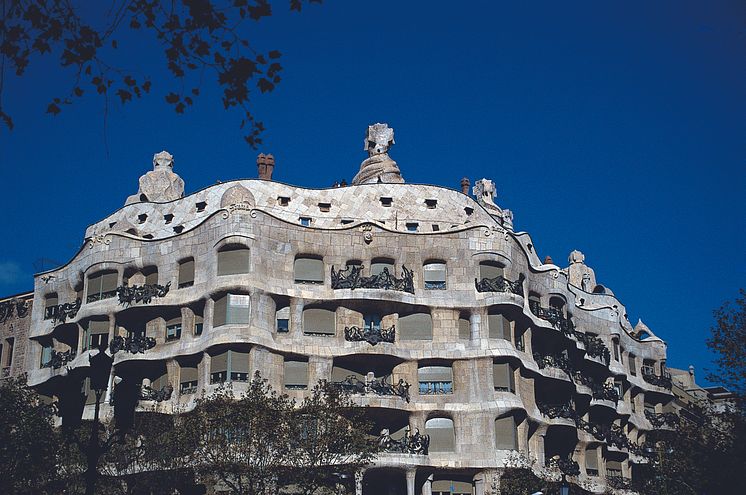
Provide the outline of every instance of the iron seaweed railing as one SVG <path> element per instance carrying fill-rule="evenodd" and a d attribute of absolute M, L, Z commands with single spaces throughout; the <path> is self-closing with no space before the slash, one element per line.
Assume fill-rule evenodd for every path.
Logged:
<path fill-rule="evenodd" d="M 421 435 L 419 429 L 415 429 L 415 433 L 411 435 L 408 427 L 404 436 L 399 440 L 392 439 L 388 429 L 382 430 L 378 440 L 378 444 L 380 449 L 385 452 L 421 455 L 428 455 L 430 440 L 430 435 Z"/>
<path fill-rule="evenodd" d="M 360 341 L 365 341 L 374 346 L 381 342 L 394 343 L 395 339 L 395 326 L 393 325 L 389 328 L 380 328 L 380 326 L 369 325 L 371 326 L 361 328 L 356 326 L 346 327 L 344 329 L 345 340 L 353 342 Z"/>
<path fill-rule="evenodd" d="M 350 265 L 343 270 L 336 271 L 333 265 L 331 268 L 331 285 L 332 289 L 354 289 L 358 288 L 371 289 L 379 289 L 403 291 L 414 294 L 413 272 L 402 265 L 402 278 L 397 278 L 390 273 L 387 267 L 384 267 L 381 273 L 368 277 L 362 276 L 363 265 L 354 266 Z"/>
<path fill-rule="evenodd" d="M 483 278 L 479 280 L 475 278 L 475 287 L 478 292 L 497 292 L 512 293 L 517 295 L 523 297 L 523 283 L 525 279 L 524 274 L 520 274 L 518 281 L 511 281 L 502 276 L 498 276 L 493 278 Z"/>
<path fill-rule="evenodd" d="M 371 394 L 382 396 L 396 396 L 401 398 L 408 402 L 410 401 L 409 384 L 401 378 L 396 385 L 386 382 L 386 378 L 378 378 L 362 381 L 352 374 L 342 381 L 336 382 L 332 382 L 331 385 L 349 393 L 362 395 Z"/>

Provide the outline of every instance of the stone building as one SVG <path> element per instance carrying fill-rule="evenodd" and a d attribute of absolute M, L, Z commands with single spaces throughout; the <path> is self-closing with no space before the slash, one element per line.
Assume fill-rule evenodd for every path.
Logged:
<path fill-rule="evenodd" d="M 24 367 L 30 385 L 52 397 L 71 379 L 86 382 L 90 351 L 103 345 L 116 350 L 112 376 L 142 382 L 142 404 L 165 412 L 189 407 L 199 393 L 229 381 L 239 393 L 256 369 L 276 388 L 300 399 L 320 378 L 341 384 L 367 409 L 387 450 L 362 474 L 358 489 L 367 494 L 491 494 L 500 469 L 523 462 L 537 470 L 577 471 L 577 481 L 596 491 L 625 486 L 643 460 L 639 448 L 650 430 L 667 426 L 658 420 L 673 397 L 666 367 L 666 345 L 641 322 L 631 326 L 624 305 L 602 285 L 579 251 L 570 252 L 567 268 L 540 258 L 529 233 L 513 231 L 512 213 L 496 204 L 495 184 L 489 180 L 462 180 L 460 190 L 406 183 L 398 165 L 389 155 L 394 132 L 383 123 L 369 127 L 364 146 L 368 154 L 351 184 L 325 189 L 309 189 L 272 181 L 273 155 L 258 156 L 259 178 L 219 183 L 184 197 L 184 183 L 174 171 L 174 158 L 164 151 L 154 156 L 154 169 L 140 178 L 138 191 L 120 209 L 88 227 L 83 248 L 64 266 L 36 275 L 29 317 L 19 321 L 30 326 L 24 360 L 14 355 L 13 367 Z M 84 414 L 92 416 L 93 395 L 85 384 L 88 399 Z"/>

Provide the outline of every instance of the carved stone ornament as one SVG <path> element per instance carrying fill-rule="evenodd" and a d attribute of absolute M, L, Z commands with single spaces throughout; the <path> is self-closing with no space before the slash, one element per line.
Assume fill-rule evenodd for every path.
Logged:
<path fill-rule="evenodd" d="M 574 250 L 570 253 L 568 261 L 572 264 L 577 263 L 584 263 L 585 257 L 583 253 L 577 250 Z"/>
<path fill-rule="evenodd" d="M 360 226 L 360 229 L 363 234 L 363 238 L 366 244 L 370 244 L 373 240 L 372 225 L 368 224 L 367 224 Z"/>
<path fill-rule="evenodd" d="M 139 202 L 169 202 L 180 198 L 184 196 L 184 181 L 176 174 L 173 171 L 174 160 L 172 155 L 166 151 L 161 151 L 153 156 L 153 170 L 148 172 L 140 177 L 138 193 L 128 198 L 125 204 L 129 204 Z"/>
<path fill-rule="evenodd" d="M 86 239 L 91 242 L 89 244 L 89 249 L 93 249 L 94 245 L 99 244 L 108 246 L 111 242 L 111 239 L 105 234 L 99 234 Z"/>
<path fill-rule="evenodd" d="M 368 153 L 369 157 L 361 163 L 360 169 L 357 175 L 352 179 L 352 185 L 356 185 L 368 183 L 405 183 L 397 164 L 388 156 L 388 151 L 394 143 L 394 130 L 386 124 L 378 123 L 368 127 L 366 138 L 364 144 L 364 148 Z"/>

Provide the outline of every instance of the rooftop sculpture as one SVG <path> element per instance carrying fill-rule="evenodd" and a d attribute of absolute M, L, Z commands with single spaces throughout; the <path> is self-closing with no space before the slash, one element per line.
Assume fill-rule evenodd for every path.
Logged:
<path fill-rule="evenodd" d="M 377 123 L 368 127 L 365 141 L 364 142 L 364 148 L 368 153 L 369 157 L 361 163 L 360 169 L 357 175 L 352 179 L 352 185 L 372 183 L 405 183 L 397 164 L 388 156 L 388 150 L 395 144 L 394 137 L 394 130 L 386 124 Z"/>

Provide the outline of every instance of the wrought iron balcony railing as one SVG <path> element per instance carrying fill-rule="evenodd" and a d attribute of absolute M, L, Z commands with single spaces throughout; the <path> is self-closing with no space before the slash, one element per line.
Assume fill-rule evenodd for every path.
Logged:
<path fill-rule="evenodd" d="M 629 490 L 633 488 L 631 479 L 620 476 L 615 475 L 606 476 L 606 481 L 608 485 L 612 488 L 622 490 Z"/>
<path fill-rule="evenodd" d="M 533 357 L 540 369 L 550 367 L 559 369 L 570 375 L 574 372 L 574 368 L 569 358 L 563 355 L 544 355 L 534 352 Z"/>
<path fill-rule="evenodd" d="M 77 298 L 74 303 L 66 303 L 45 307 L 44 319 L 51 319 L 53 324 L 64 323 L 68 318 L 71 319 L 75 318 L 82 304 L 81 298 Z"/>
<path fill-rule="evenodd" d="M 554 307 L 545 308 L 541 306 L 538 301 L 529 300 L 529 309 L 534 315 L 549 322 L 553 327 L 559 330 L 566 336 L 572 336 L 575 328 L 570 317 L 565 317 L 562 310 Z"/>
<path fill-rule="evenodd" d="M 380 328 L 380 326 L 371 325 L 363 328 L 355 326 L 347 327 L 344 328 L 345 341 L 365 341 L 374 346 L 381 342 L 394 343 L 395 339 L 395 326 L 393 325 L 389 328 Z"/>
<path fill-rule="evenodd" d="M 565 403 L 549 403 L 537 401 L 537 407 L 542 415 L 546 416 L 551 419 L 560 418 L 575 420 L 579 418 L 571 402 Z"/>
<path fill-rule="evenodd" d="M 30 306 L 27 300 L 11 299 L 1 302 L 0 303 L 0 323 L 4 323 L 15 314 L 18 318 L 23 318 L 27 316 L 30 308 Z"/>
<path fill-rule="evenodd" d="M 498 276 L 493 278 L 483 278 L 479 280 L 475 278 L 475 287 L 478 292 L 497 292 L 512 293 L 517 295 L 523 297 L 523 283 L 525 279 L 524 274 L 520 274 L 518 281 L 511 281 L 502 276 Z"/>
<path fill-rule="evenodd" d="M 380 449 L 385 452 L 400 453 L 420 455 L 428 455 L 430 440 L 430 435 L 421 435 L 419 429 L 415 429 L 415 434 L 410 434 L 410 429 L 407 427 L 405 436 L 398 440 L 392 439 L 388 429 L 382 430 L 379 436 L 378 443 Z"/>
<path fill-rule="evenodd" d="M 86 299 L 86 303 L 90 303 L 106 299 L 112 298 L 117 296 L 117 289 L 113 289 L 115 290 L 101 292 L 97 293 L 89 294 Z"/>
<path fill-rule="evenodd" d="M 660 428 L 666 426 L 673 428 L 679 425 L 680 418 L 677 414 L 672 412 L 664 413 L 656 413 L 646 409 L 644 412 L 645 416 L 655 428 Z"/>
<path fill-rule="evenodd" d="M 672 387 L 672 382 L 670 373 L 664 371 L 662 375 L 656 375 L 653 368 L 649 366 L 642 366 L 642 377 L 646 382 L 659 387 L 665 388 L 670 390 Z"/>
<path fill-rule="evenodd" d="M 580 473 L 580 469 L 579 464 L 570 457 L 566 458 L 562 458 L 557 455 L 553 457 L 547 461 L 547 465 L 553 467 L 557 468 L 560 472 L 567 476 L 578 476 Z"/>
<path fill-rule="evenodd" d="M 620 399 L 619 394 L 616 388 L 612 384 L 608 383 L 601 385 L 594 383 L 592 387 L 591 386 L 593 399 L 611 401 L 615 403 Z"/>
<path fill-rule="evenodd" d="M 586 354 L 592 357 L 596 357 L 601 359 L 608 365 L 610 361 L 611 355 L 609 350 L 604 343 L 603 340 L 596 336 L 577 331 L 572 332 L 574 333 L 576 339 L 584 344 Z"/>
<path fill-rule="evenodd" d="M 362 276 L 363 265 L 349 265 L 343 270 L 336 271 L 332 265 L 331 270 L 331 285 L 332 289 L 354 289 L 358 288 L 373 289 L 379 289 L 403 291 L 414 294 L 413 272 L 402 265 L 402 278 L 395 278 L 389 271 L 387 267 L 384 267 L 381 273 L 367 277 Z"/>
<path fill-rule="evenodd" d="M 409 384 L 401 378 L 397 384 L 391 384 L 386 381 L 386 377 L 362 381 L 352 374 L 342 381 L 336 382 L 332 382 L 331 385 L 352 394 L 361 394 L 359 395 L 373 394 L 381 396 L 397 396 L 408 402 L 410 401 Z"/>
<path fill-rule="evenodd" d="M 60 352 L 53 350 L 51 352 L 51 356 L 48 362 L 42 364 L 42 368 L 47 368 L 58 369 L 70 362 L 76 357 L 76 353 L 71 349 L 64 352 Z"/>
<path fill-rule="evenodd" d="M 451 381 L 419 381 L 419 395 L 445 395 L 453 393 L 453 385 Z"/>
<path fill-rule="evenodd" d="M 146 400 L 160 402 L 170 400 L 173 392 L 173 387 L 169 384 L 168 384 L 160 389 L 155 389 L 147 385 L 143 385 L 140 392 L 140 400 Z"/>
<path fill-rule="evenodd" d="M 125 337 L 115 336 L 110 343 L 109 346 L 111 353 L 113 354 L 121 350 L 132 354 L 143 353 L 156 345 L 156 340 L 153 338 L 139 335 Z"/>
<path fill-rule="evenodd" d="M 134 303 L 139 303 L 148 304 L 156 297 L 163 297 L 169 292 L 171 283 L 170 281 L 164 286 L 157 284 L 147 284 L 139 286 L 137 285 L 130 286 L 124 285 L 117 288 L 116 291 L 120 305 L 129 306 Z"/>

